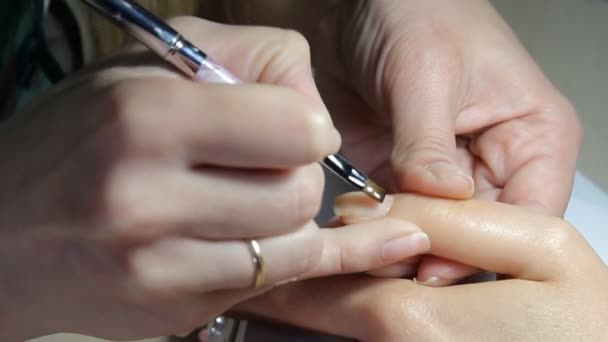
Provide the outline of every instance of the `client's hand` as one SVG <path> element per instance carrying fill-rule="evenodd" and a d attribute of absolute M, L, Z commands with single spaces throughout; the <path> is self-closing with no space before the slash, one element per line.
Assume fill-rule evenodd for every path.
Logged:
<path fill-rule="evenodd" d="M 368 270 L 428 250 L 428 239 L 415 226 L 392 219 L 345 229 L 321 230 L 312 221 L 320 205 L 324 178 L 317 161 L 337 150 L 341 141 L 314 87 L 306 42 L 299 35 L 279 29 L 230 27 L 187 18 L 176 23 L 177 28 L 248 82 L 267 83 L 224 86 L 194 83 L 160 64 L 160 59 L 141 48 L 131 48 L 95 70 L 88 70 L 50 91 L 45 98 L 0 128 L 0 341 L 14 341 L 57 332 L 71 332 L 122 340 L 172 334 L 196 328 L 236 303 L 286 280 Z M 254 265 L 246 243 L 247 239 L 258 239 L 266 267 L 265 287 L 254 289 Z"/>
<path fill-rule="evenodd" d="M 329 278 L 286 285 L 241 306 L 247 312 L 313 329 L 366 341 L 400 342 L 405 341 L 604 341 L 608 339 L 607 321 L 608 313 L 608 269 L 577 230 L 561 219 L 534 214 L 527 210 L 493 202 L 436 200 L 413 196 L 394 196 L 395 202 L 388 215 L 416 223 L 430 236 L 432 254 L 502 274 L 500 281 L 435 288 L 423 286 L 407 279 L 375 279 L 365 275 Z M 347 194 L 337 202 L 341 213 L 354 222 L 367 200 Z"/>

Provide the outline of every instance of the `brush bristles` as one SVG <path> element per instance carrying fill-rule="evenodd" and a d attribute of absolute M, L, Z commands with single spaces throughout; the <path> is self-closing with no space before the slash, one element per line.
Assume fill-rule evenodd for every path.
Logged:
<path fill-rule="evenodd" d="M 371 180 L 368 179 L 365 186 L 362 191 L 369 196 L 374 199 L 381 203 L 383 202 L 386 195 L 386 191 L 377 184 Z"/>

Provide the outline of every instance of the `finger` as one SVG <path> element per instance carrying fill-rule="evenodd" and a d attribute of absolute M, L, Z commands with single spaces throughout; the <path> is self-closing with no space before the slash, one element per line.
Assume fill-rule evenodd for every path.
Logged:
<path fill-rule="evenodd" d="M 145 240 L 169 234 L 185 234 L 206 239 L 232 239 L 259 238 L 284 234 L 296 229 L 313 219 L 321 207 L 324 177 L 321 168 L 317 163 L 283 172 L 214 169 L 204 170 L 197 173 L 171 168 L 151 168 L 147 163 L 139 167 L 130 167 L 115 171 L 106 198 L 108 214 L 118 223 L 113 231 L 133 239 Z"/>
<path fill-rule="evenodd" d="M 376 219 L 386 216 L 394 204 L 394 197 L 390 196 L 386 196 L 384 200 L 380 203 L 376 201 L 370 201 L 364 197 L 347 193 L 336 197 L 333 209 L 335 215 L 344 223 L 349 224 L 364 222 L 369 220 Z"/>
<path fill-rule="evenodd" d="M 417 281 L 429 286 L 442 286 L 452 284 L 463 278 L 467 277 L 476 273 L 478 269 L 445 259 L 432 256 L 424 256 L 422 264 L 418 265 L 420 258 L 416 257 L 377 270 L 373 270 L 367 274 L 379 277 L 391 277 L 393 278 L 408 277 L 418 274 Z M 370 201 L 362 196 L 346 194 L 347 195 L 337 197 L 335 202 L 334 209 L 335 214 L 347 223 L 363 222 L 372 218 L 384 217 L 392 207 L 394 203 L 394 197 L 389 197 L 385 198 L 384 202 L 380 204 L 374 201 Z"/>
<path fill-rule="evenodd" d="M 194 45 L 202 49 L 210 56 L 208 60 L 212 63 L 218 63 L 237 79 L 247 83 L 264 83 L 285 86 L 293 89 L 305 95 L 318 102 L 322 102 L 313 77 L 310 56 L 310 50 L 307 40 L 297 31 L 270 27 L 225 25 L 194 17 L 176 17 L 168 20 L 168 24 L 172 26 Z M 162 61 L 147 48 L 137 42 L 133 42 L 125 47 L 120 55 L 115 56 L 105 62 L 100 66 L 123 65 L 128 65 L 132 72 L 136 66 L 146 65 L 145 72 L 154 72 L 151 67 L 165 76 L 176 77 L 178 70 Z M 224 44 L 228 40 L 232 44 Z"/>
<path fill-rule="evenodd" d="M 572 187 L 582 132 L 575 111 L 567 102 L 562 101 L 554 108 L 542 113 L 536 113 L 498 125 L 480 137 L 471 145 L 472 151 L 486 161 L 496 184 L 504 188 L 498 199 L 503 202 L 531 208 L 546 214 L 562 216 L 565 211 Z M 546 186 L 551 183 L 555 186 Z"/>
<path fill-rule="evenodd" d="M 258 240 L 264 265 L 265 274 L 264 285 L 271 286 L 294 280 L 338 274 L 361 272 L 380 267 L 425 251 L 429 248 L 428 239 L 414 226 L 398 220 L 389 219 L 381 221 L 335 229 L 319 230 L 313 222 L 295 232 L 282 236 Z M 200 293 L 218 290 L 235 289 L 251 289 L 255 275 L 252 257 L 245 242 L 241 241 L 210 242 L 210 241 L 176 237 L 159 240 L 137 251 L 131 258 L 131 266 L 142 283 L 156 289 L 168 289 L 190 293 Z M 369 235 L 370 229 L 374 229 L 375 234 Z"/>
<path fill-rule="evenodd" d="M 186 163 L 249 168 L 287 168 L 319 161 L 328 155 L 336 152 L 340 144 L 340 137 L 329 119 L 327 111 L 323 106 L 292 90 L 269 85 L 247 85 L 235 86 L 205 85 L 177 79 L 147 77 L 123 82 L 111 88 L 109 98 L 113 106 L 122 107 L 119 112 L 128 113 L 121 118 L 118 134 L 127 135 L 136 147 L 148 151 L 165 151 L 166 157 Z"/>
<path fill-rule="evenodd" d="M 462 280 L 481 272 L 478 268 L 462 264 L 458 262 L 443 258 L 430 255 L 422 258 L 417 271 L 416 282 L 426 286 L 437 287 L 451 285 L 457 283 Z"/>
<path fill-rule="evenodd" d="M 384 201 L 379 204 L 375 201 L 371 202 L 361 197 L 354 196 L 338 196 L 334 205 L 335 221 L 351 224 L 365 222 L 373 219 L 377 219 L 385 216 L 391 208 L 394 202 L 393 197 L 386 197 Z M 368 274 L 378 277 L 390 277 L 395 278 L 412 276 L 416 274 L 419 257 L 415 256 L 391 265 L 377 269 L 371 270 Z"/>
<path fill-rule="evenodd" d="M 409 195 L 398 195 L 387 216 L 408 220 L 423 228 L 432 241 L 431 254 L 490 271 L 530 280 L 549 280 L 559 275 L 567 267 L 572 267 L 567 260 L 572 246 L 584 242 L 577 231 L 558 218 L 537 215 L 519 208 L 495 202 L 441 200 Z M 360 194 L 353 193 L 344 196 L 360 197 Z"/>
<path fill-rule="evenodd" d="M 451 62 L 443 64 L 441 60 L 420 56 L 420 58 L 395 58 L 420 64 L 414 68 L 410 65 L 402 69 L 395 67 L 396 70 L 416 70 L 412 75 L 402 71 L 390 76 L 390 83 L 394 85 L 388 89 L 390 109 L 393 119 L 394 146 L 392 154 L 392 162 L 398 188 L 402 192 L 415 192 L 427 195 L 460 199 L 470 198 L 474 192 L 474 180 L 456 162 L 455 119 L 461 99 L 460 88 L 457 79 L 458 75 L 453 75 L 459 67 Z"/>
<path fill-rule="evenodd" d="M 319 263 L 310 271 L 303 275 L 301 279 L 308 278 L 362 272 L 380 268 L 411 257 L 424 253 L 429 250 L 430 244 L 428 237 L 415 226 L 405 221 L 390 219 L 380 219 L 338 228 L 322 230 L 323 251 Z"/>
<path fill-rule="evenodd" d="M 367 272 L 367 274 L 377 277 L 386 278 L 408 278 L 413 277 L 416 273 L 418 269 L 418 265 L 421 257 L 415 256 L 391 265 L 377 269 Z"/>

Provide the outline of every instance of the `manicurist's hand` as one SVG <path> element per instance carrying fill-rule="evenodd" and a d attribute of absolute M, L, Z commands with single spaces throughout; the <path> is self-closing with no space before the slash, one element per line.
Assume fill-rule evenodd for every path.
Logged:
<path fill-rule="evenodd" d="M 0 127 L 0 308 L 0 340 L 14 341 L 57 332 L 71 332 L 118 340 L 129 340 L 184 332 L 200 326 L 239 301 L 261 293 L 282 282 L 302 278 L 370 270 L 429 250 L 428 239 L 415 225 L 393 219 L 360 224 L 346 229 L 320 230 L 312 220 L 320 205 L 324 179 L 318 161 L 339 149 L 341 139 L 320 99 L 311 75 L 308 47 L 301 35 L 279 29 L 224 26 L 188 17 L 172 22 L 179 31 L 248 83 L 241 85 L 200 84 L 185 79 L 145 49 L 135 44 L 111 59 L 60 84 L 25 111 Z M 258 254 L 264 263 L 256 272 L 252 258 Z"/>

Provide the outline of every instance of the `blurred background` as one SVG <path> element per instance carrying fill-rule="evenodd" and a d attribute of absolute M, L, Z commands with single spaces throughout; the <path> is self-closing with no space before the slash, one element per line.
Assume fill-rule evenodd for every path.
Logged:
<path fill-rule="evenodd" d="M 608 188 L 608 133 L 608 115 L 605 110 L 608 102 L 608 2 L 600 0 L 494 0 L 493 2 L 549 77 L 574 104 L 578 111 L 585 130 L 585 136 L 579 163 L 579 170 L 607 192 Z M 196 0 L 162 1 L 145 1 L 140 1 L 157 12 L 173 15 L 192 13 L 203 13 L 207 16 L 213 16 L 223 1 L 217 0 L 198 2 Z M 91 31 L 93 42 L 84 42 L 86 59 L 93 55 L 110 51 L 121 38 L 118 32 L 111 31 L 115 33 L 102 35 Z M 69 335 L 56 335 L 33 340 L 37 342 L 84 342 L 101 340 Z M 101 22 L 101 30 L 111 30 L 111 26 L 104 26 Z M 89 20 L 86 14 L 81 13 L 83 20 Z M 147 341 L 168 341 L 168 339 L 155 339 Z"/>

